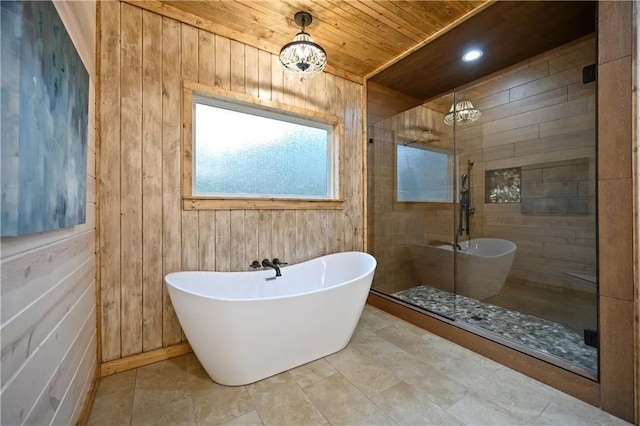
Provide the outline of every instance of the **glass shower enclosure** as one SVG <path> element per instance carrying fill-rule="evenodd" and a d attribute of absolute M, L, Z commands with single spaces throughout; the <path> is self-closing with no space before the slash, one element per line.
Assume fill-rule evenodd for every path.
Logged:
<path fill-rule="evenodd" d="M 466 329 L 591 378 L 597 378 L 597 303 L 595 98 L 596 81 L 582 81 L 582 69 L 595 61 L 595 39 L 591 37 L 574 42 L 482 81 L 369 125 L 368 169 L 369 181 L 369 250 L 379 261 L 373 289 Z"/>

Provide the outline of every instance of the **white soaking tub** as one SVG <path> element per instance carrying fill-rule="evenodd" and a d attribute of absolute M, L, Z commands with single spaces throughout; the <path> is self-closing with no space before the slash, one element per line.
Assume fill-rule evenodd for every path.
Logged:
<path fill-rule="evenodd" d="M 360 318 L 372 281 L 377 262 L 370 254 L 359 252 L 345 252 L 325 256 L 282 268 L 282 276 L 274 280 L 266 280 L 275 276 L 273 269 L 247 272 L 177 272 L 166 275 L 165 280 L 175 311 L 195 354 L 211 378 L 218 383 L 233 386 L 251 383 L 339 351 L 347 345 Z"/>

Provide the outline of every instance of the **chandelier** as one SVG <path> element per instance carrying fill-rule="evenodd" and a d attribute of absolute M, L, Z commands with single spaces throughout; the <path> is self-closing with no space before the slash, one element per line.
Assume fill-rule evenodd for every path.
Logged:
<path fill-rule="evenodd" d="M 314 42 L 310 35 L 305 32 L 305 27 L 309 25 L 312 21 L 311 14 L 304 12 L 299 12 L 295 14 L 294 19 L 297 25 L 301 26 L 301 31 L 295 36 L 291 42 L 286 44 L 281 50 L 279 56 L 281 62 L 286 69 L 292 72 L 298 73 L 308 77 L 316 75 L 324 70 L 326 63 L 326 54 L 324 50 L 321 46 Z"/>
<path fill-rule="evenodd" d="M 444 117 L 444 123 L 450 126 L 454 126 L 454 123 L 463 127 L 467 127 L 479 119 L 481 115 L 480 111 L 474 107 L 470 100 L 463 100 L 452 105 L 449 112 Z"/>

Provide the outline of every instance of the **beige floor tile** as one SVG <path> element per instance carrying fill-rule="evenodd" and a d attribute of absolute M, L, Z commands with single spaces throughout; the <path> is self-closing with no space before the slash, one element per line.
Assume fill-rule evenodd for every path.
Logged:
<path fill-rule="evenodd" d="M 240 416 L 224 424 L 227 425 L 236 425 L 257 426 L 262 426 L 263 424 L 257 412 L 255 410 Z"/>
<path fill-rule="evenodd" d="M 510 413 L 504 409 L 472 393 L 467 393 L 462 399 L 447 409 L 448 413 L 458 418 L 466 425 L 480 425 L 484 426 L 489 425 L 496 426 L 505 425 L 527 425 L 532 423 L 524 420 Z"/>
<path fill-rule="evenodd" d="M 247 391 L 244 387 L 235 387 L 223 386 L 212 382 L 208 389 L 189 389 L 188 394 L 192 400 L 194 413 L 197 423 L 201 425 L 220 424 L 231 420 L 242 415 L 255 410 L 253 403 Z"/>
<path fill-rule="evenodd" d="M 137 370 L 131 370 L 102 378 L 99 385 L 89 418 L 88 424 L 92 426 L 111 425 L 129 425 L 132 413 L 134 392 L 136 375 Z"/>
<path fill-rule="evenodd" d="M 194 413 L 192 399 L 186 394 L 184 390 L 159 390 L 137 389 L 135 392 L 131 425 L 196 425 L 196 419 Z"/>
<path fill-rule="evenodd" d="M 312 403 L 309 398 L 300 387 L 290 373 L 286 372 L 247 386 L 247 390 L 260 417 L 265 425 L 324 425 L 327 421 Z"/>
<path fill-rule="evenodd" d="M 372 398 L 373 402 L 387 414 L 396 422 L 401 425 L 464 425 L 461 421 L 448 413 L 441 407 L 431 402 L 427 395 L 409 384 L 402 382 L 386 390 Z"/>
<path fill-rule="evenodd" d="M 136 380 L 136 390 L 146 389 L 149 390 L 164 390 L 171 391 L 179 389 L 183 389 L 186 385 L 188 378 L 184 356 L 183 356 L 159 362 L 138 368 Z"/>
<path fill-rule="evenodd" d="M 314 383 L 332 375 L 332 374 L 336 373 L 336 369 L 326 360 L 323 358 L 295 368 L 289 371 L 301 388 Z"/>
<path fill-rule="evenodd" d="M 471 391 L 477 394 L 525 420 L 532 421 L 536 419 L 553 399 L 560 393 L 546 385 L 508 368 L 505 368 L 496 372 L 483 381 L 479 381 L 470 387 Z"/>
<path fill-rule="evenodd" d="M 390 325 L 395 321 L 398 321 L 398 319 L 385 312 L 367 305 L 366 305 L 362 313 L 361 317 L 359 321 L 358 326 L 370 330 L 375 330 L 386 327 Z"/>
<path fill-rule="evenodd" d="M 304 390 L 314 404 L 332 425 L 354 424 L 365 425 L 388 425 L 396 423 L 381 410 L 342 375 L 338 373 L 305 388 Z"/>
<path fill-rule="evenodd" d="M 390 387 L 400 382 L 383 363 L 378 362 L 364 355 L 356 349 L 348 347 L 341 351 L 330 356 L 326 357 L 327 361 L 341 373 L 362 392 L 366 395 L 370 397 L 377 394 Z"/>
<path fill-rule="evenodd" d="M 631 425 L 626 422 L 584 402 L 565 394 L 558 392 L 558 396 L 550 403 L 536 420 L 535 423 L 542 425 L 574 426 L 591 425 Z"/>
<path fill-rule="evenodd" d="M 428 395 L 432 402 L 444 408 L 448 407 L 463 397 L 466 392 L 467 388 L 455 380 L 441 373 L 430 365 L 428 356 L 425 360 L 410 354 L 375 333 L 367 332 L 360 334 L 358 340 L 349 344 L 374 360 L 385 365 L 392 374 L 398 379 L 415 386 Z"/>

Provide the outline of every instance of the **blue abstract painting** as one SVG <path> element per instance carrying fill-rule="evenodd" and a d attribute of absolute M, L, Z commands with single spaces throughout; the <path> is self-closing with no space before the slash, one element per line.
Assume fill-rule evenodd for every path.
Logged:
<path fill-rule="evenodd" d="M 1 174 L 1 236 L 19 236 L 86 223 L 86 182 L 89 76 L 52 2 L 48 1 L 1 1 L 1 42 L 2 59 L 0 64 Z"/>

